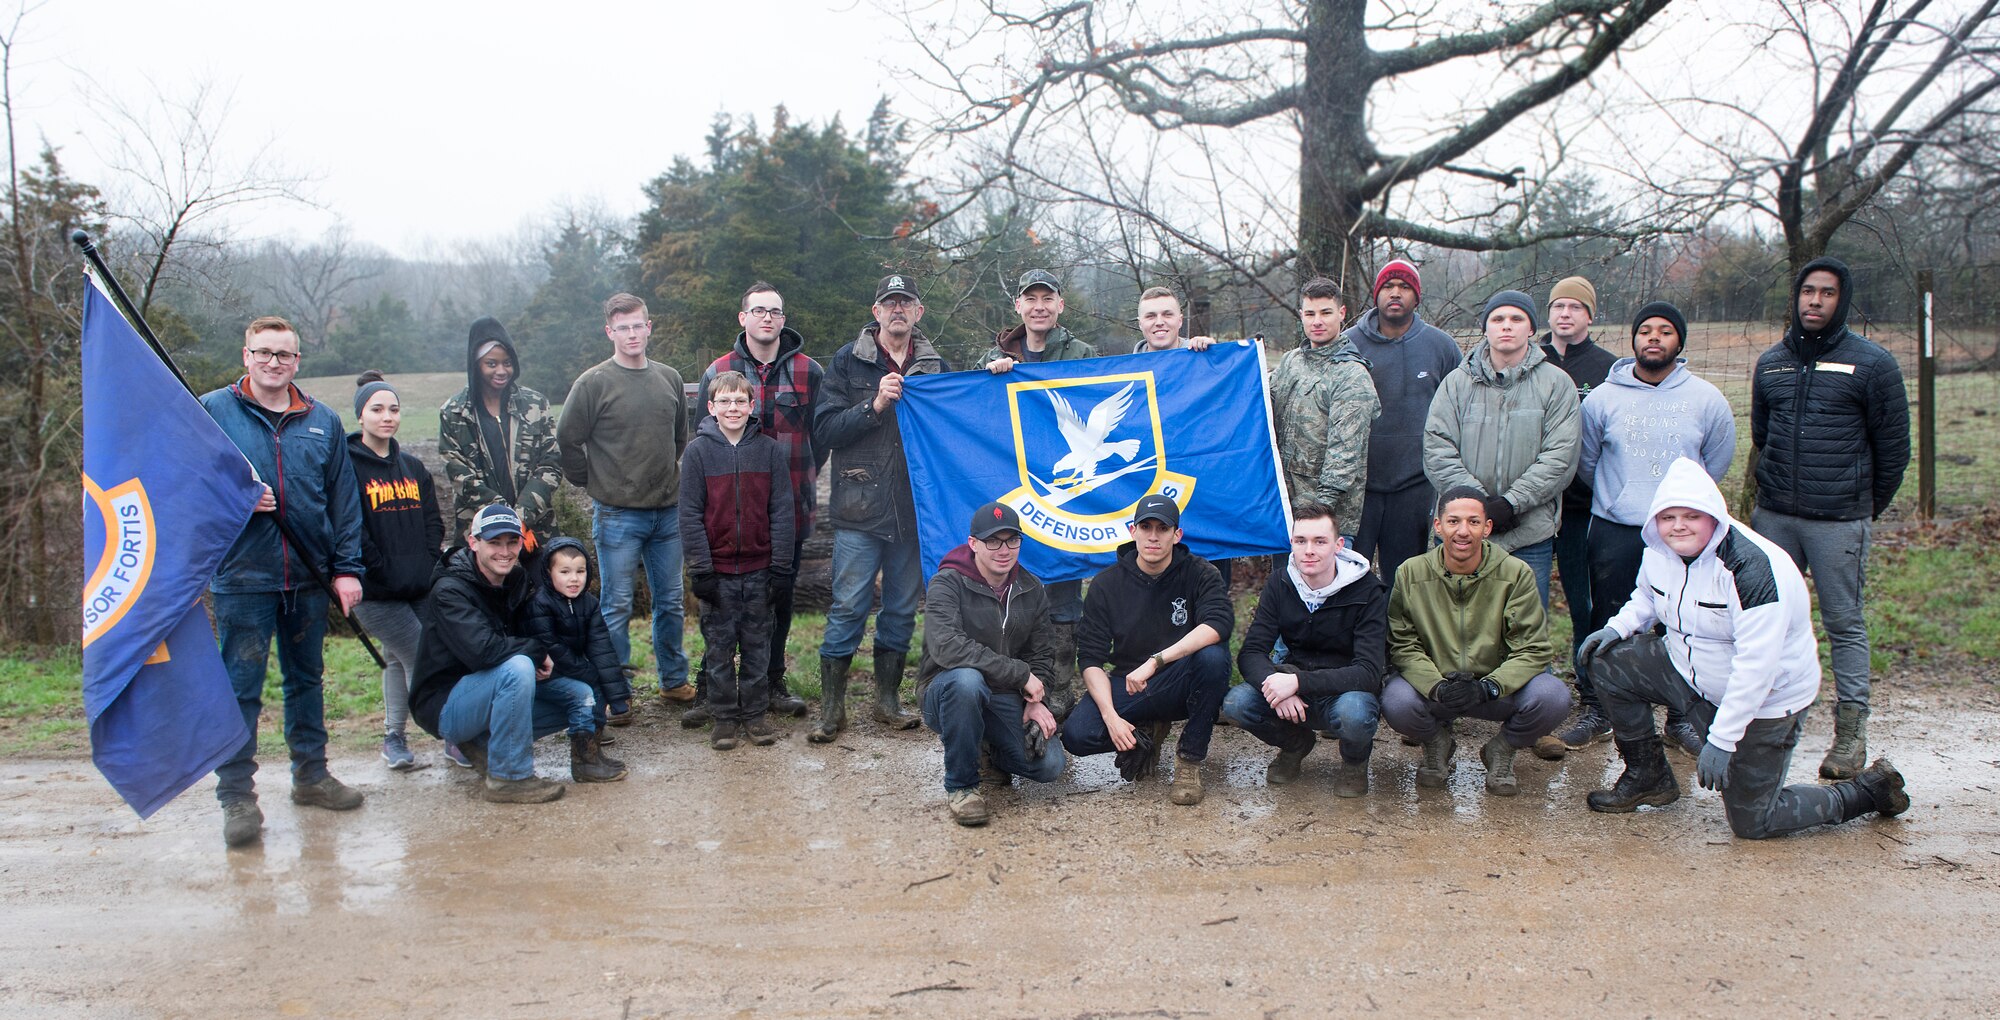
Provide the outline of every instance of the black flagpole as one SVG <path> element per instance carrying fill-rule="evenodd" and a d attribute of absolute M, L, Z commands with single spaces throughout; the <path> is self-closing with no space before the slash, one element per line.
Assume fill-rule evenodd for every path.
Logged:
<path fill-rule="evenodd" d="M 68 236 L 96 271 L 97 278 L 103 281 L 129 321 L 191 396 L 199 397 L 169 353 L 132 302 L 102 258 L 94 241 L 86 231 L 77 228 Z M 270 516 L 284 541 L 301 552 L 300 561 L 311 578 L 329 597 L 333 606 L 340 606 L 340 597 L 324 574 L 304 553 L 309 547 L 299 542 L 281 515 L 273 511 Z M 359 622 L 350 613 L 342 612 L 343 617 L 380 669 L 386 667 L 385 661 Z"/>

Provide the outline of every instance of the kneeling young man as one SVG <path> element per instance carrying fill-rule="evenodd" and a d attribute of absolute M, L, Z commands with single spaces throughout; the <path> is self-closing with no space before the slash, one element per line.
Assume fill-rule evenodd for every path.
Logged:
<path fill-rule="evenodd" d="M 1653 705 L 1679 710 L 1705 737 L 1697 768 L 1701 786 L 1720 791 L 1731 830 L 1741 838 L 1762 839 L 1877 812 L 1893 817 L 1910 807 L 1902 777 L 1886 759 L 1878 759 L 1856 778 L 1829 785 L 1783 785 L 1807 710 L 1818 694 L 1822 671 L 1810 619 L 1810 599 L 1802 574 L 1782 548 L 1731 518 L 1719 489 L 1698 462 L 1680 457 L 1669 467 L 1652 502 L 1650 518 L 1640 531 L 1645 544 L 1638 583 L 1621 612 L 1582 642 L 1577 656 L 1589 667 L 1626 768 L 1612 789 L 1587 795 L 1591 810 L 1616 813 L 1672 803 L 1681 794 L 1653 726 Z"/>
<path fill-rule="evenodd" d="M 1397 572 L 1389 608 L 1389 659 L 1397 674 L 1384 685 L 1383 712 L 1393 730 L 1423 743 L 1424 757 L 1416 777 L 1419 787 L 1442 788 L 1447 784 L 1456 747 L 1449 723 L 1462 715 L 1502 723 L 1501 732 L 1480 748 L 1489 794 L 1515 796 L 1514 753 L 1554 730 L 1570 711 L 1569 689 L 1549 671 L 1553 651 L 1534 569 L 1488 540 L 1494 525 L 1485 515 L 1485 493 L 1471 486 L 1453 486 L 1440 497 L 1434 529 L 1442 544 L 1405 562 Z"/>
<path fill-rule="evenodd" d="M 1304 758 L 1316 744 L 1315 730 L 1335 734 L 1340 744 L 1341 764 L 1333 791 L 1346 798 L 1362 797 L 1368 790 L 1367 764 L 1380 716 L 1380 695 L 1386 659 L 1388 591 L 1365 557 L 1343 547 L 1332 506 L 1304 499 L 1294 505 L 1290 565 L 1271 576 L 1262 593 L 1238 655 L 1238 666 L 1246 682 L 1229 691 L 1221 711 L 1232 723 L 1280 751 L 1267 770 L 1267 782 L 1278 786 L 1298 779 Z M 1286 647 L 1284 663 L 1274 664 L 1271 653 L 1280 638 Z"/>
<path fill-rule="evenodd" d="M 1057 779 L 1067 762 L 1061 747 L 1049 742 L 1058 727 L 1045 702 L 1045 677 L 1055 677 L 1056 631 L 1048 616 L 1048 593 L 1040 581 L 1018 565 L 1022 536 L 1017 512 L 999 503 L 989 503 L 974 512 L 967 543 L 947 553 L 929 584 L 925 606 L 925 633 L 916 694 L 924 723 L 940 735 L 945 751 L 945 782 L 951 815 L 962 826 L 985 824 L 989 810 L 979 790 L 981 745 L 989 748 L 994 766 L 1003 772 L 1046 783 Z"/>
<path fill-rule="evenodd" d="M 1231 668 L 1225 642 L 1233 626 L 1233 611 L 1217 568 L 1182 545 L 1178 505 L 1157 493 L 1140 500 L 1130 529 L 1134 540 L 1118 549 L 1118 562 L 1098 573 L 1090 584 L 1077 637 L 1079 662 L 1089 695 L 1071 713 L 1062 725 L 1062 742 L 1071 755 L 1083 756 L 1115 751 L 1119 772 L 1130 781 L 1151 775 L 1173 720 L 1187 720 L 1178 743 L 1171 801 L 1180 805 L 1198 805 L 1203 795 L 1200 773 L 1218 711 L 1229 686 Z"/>

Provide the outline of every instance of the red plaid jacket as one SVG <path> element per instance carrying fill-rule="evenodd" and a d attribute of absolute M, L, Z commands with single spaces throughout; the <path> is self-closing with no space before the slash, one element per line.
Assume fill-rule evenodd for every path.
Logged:
<path fill-rule="evenodd" d="M 743 333 L 739 333 L 731 352 L 714 360 L 700 378 L 701 400 L 705 410 L 710 382 L 723 371 L 739 371 L 750 380 L 760 430 L 786 447 L 793 494 L 796 540 L 802 544 L 810 535 L 815 513 L 817 473 L 826 460 L 826 452 L 815 448 L 812 432 L 814 414 L 822 387 L 823 369 L 815 360 L 803 353 L 803 337 L 788 326 L 780 331 L 778 356 L 768 365 L 756 361 L 750 354 Z"/>

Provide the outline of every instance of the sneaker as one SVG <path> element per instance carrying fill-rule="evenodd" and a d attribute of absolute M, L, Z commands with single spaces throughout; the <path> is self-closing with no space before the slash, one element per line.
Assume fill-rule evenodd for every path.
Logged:
<path fill-rule="evenodd" d="M 777 739 L 777 733 L 765 716 L 758 716 L 744 724 L 744 730 L 753 746 L 769 746 L 775 743 Z"/>
<path fill-rule="evenodd" d="M 469 769 L 473 768 L 473 763 L 458 745 L 448 742 L 444 746 L 444 754 L 451 763 L 457 767 Z"/>
<path fill-rule="evenodd" d="M 381 756 L 391 770 L 406 771 L 415 768 L 415 758 L 409 748 L 405 734 L 398 732 L 385 735 L 382 741 Z"/>
<path fill-rule="evenodd" d="M 985 800 L 977 788 L 948 792 L 949 810 L 954 821 L 961 826 L 974 827 L 985 825 L 990 818 Z"/>
<path fill-rule="evenodd" d="M 292 803 L 305 806 L 314 806 L 337 811 L 352 810 L 362 805 L 364 798 L 361 792 L 345 785 L 330 774 L 315 782 L 306 784 L 294 784 L 291 794 Z"/>
<path fill-rule="evenodd" d="M 1706 740 L 1699 734 L 1691 723 L 1679 722 L 1666 727 L 1665 734 L 1667 746 L 1680 751 L 1695 759 L 1700 757 Z"/>
<path fill-rule="evenodd" d="M 223 834 L 226 846 L 239 847 L 260 840 L 264 818 L 254 797 L 227 802 L 223 806 Z"/>
<path fill-rule="evenodd" d="M 671 705 L 681 705 L 695 700 L 696 696 L 695 688 L 691 684 L 683 683 L 677 686 L 662 688 L 659 693 L 659 697 L 662 702 Z"/>
<path fill-rule="evenodd" d="M 513 780 L 486 778 L 482 791 L 482 799 L 494 803 L 545 803 L 561 798 L 566 790 L 562 784 L 534 776 Z"/>
<path fill-rule="evenodd" d="M 716 722 L 711 732 L 710 743 L 712 748 L 716 750 L 731 750 L 738 746 L 741 728 L 740 724 L 733 721 L 721 720 Z"/>

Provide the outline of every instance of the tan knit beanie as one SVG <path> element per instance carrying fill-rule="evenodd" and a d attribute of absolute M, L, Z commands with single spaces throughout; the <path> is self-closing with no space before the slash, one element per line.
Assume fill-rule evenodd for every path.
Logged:
<path fill-rule="evenodd" d="M 1576 300 L 1584 304 L 1593 318 L 1595 317 L 1597 300 L 1594 288 L 1590 281 L 1580 276 L 1571 276 L 1556 283 L 1550 293 L 1549 302 L 1552 306 L 1557 299 L 1568 298 Z"/>

